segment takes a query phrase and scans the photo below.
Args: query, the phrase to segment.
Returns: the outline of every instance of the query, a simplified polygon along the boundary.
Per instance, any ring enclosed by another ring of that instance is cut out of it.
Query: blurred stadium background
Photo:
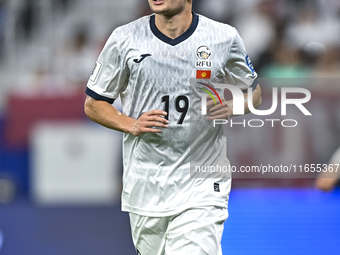
[[[128,214],[120,212],[121,162],[121,134],[104,129],[86,119],[83,108],[85,86],[96,59],[107,38],[114,28],[149,13],[147,1],[89,0],[0,0],[0,229],[0,255],[135,254],[130,235]],[[299,81],[312,93],[312,99],[307,105],[313,117],[304,117],[301,112],[288,109],[288,118],[298,119],[299,125],[293,129],[278,126],[258,129],[242,128],[227,128],[229,158],[235,166],[268,164],[277,165],[327,163],[340,144],[340,29],[340,0],[193,0],[195,12],[235,26],[240,32],[254,66],[263,82],[263,110],[271,106],[271,86],[291,86]],[[325,193],[314,188],[314,175],[275,176],[263,178],[240,175],[233,180],[233,189],[230,199],[230,216],[226,223],[222,242],[225,254],[340,254],[340,189]],[[283,118],[278,114],[272,118]]]

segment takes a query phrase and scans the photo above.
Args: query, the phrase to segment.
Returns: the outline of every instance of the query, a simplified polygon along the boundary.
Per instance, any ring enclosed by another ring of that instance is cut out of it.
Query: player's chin
[[[160,6],[154,6],[156,7],[151,7],[151,11],[156,14],[160,14],[164,15],[168,14],[168,13],[167,9],[164,8]]]
[[[150,6],[150,8],[153,13],[163,15],[169,17],[175,16],[176,14],[180,13],[182,9],[180,7],[178,8],[170,8],[166,3],[162,2],[162,4],[154,4],[153,1],[151,1]]]

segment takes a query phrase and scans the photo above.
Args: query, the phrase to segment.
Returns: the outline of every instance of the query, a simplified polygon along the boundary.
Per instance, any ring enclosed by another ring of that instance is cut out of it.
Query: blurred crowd
[[[196,2],[197,12],[206,14],[208,16],[229,24],[237,28],[246,45],[247,50],[260,77],[273,78],[303,78],[307,77],[332,78],[340,77],[340,1],[336,0],[212,0],[208,1],[200,0]]]
[[[237,28],[245,43],[248,52],[257,71],[262,78],[303,78],[308,77],[333,78],[340,77],[340,1],[336,0],[200,0],[193,0],[194,11],[216,20],[229,24]],[[110,28],[101,38],[91,38],[93,31],[93,26],[87,26],[88,23],[74,24],[71,34],[66,40],[55,40],[52,50],[47,50],[45,60],[40,56],[25,66],[27,74],[20,82],[20,88],[24,90],[34,88],[40,90],[52,91],[65,89],[65,87],[84,88],[100,50],[112,30],[121,23],[113,18]],[[42,26],[36,16],[42,6],[43,1],[29,0],[0,0],[0,59],[5,60],[5,40],[9,33],[6,29],[9,21],[13,22],[17,33],[13,40],[20,41],[19,46],[34,41],[37,34],[37,27]],[[64,17],[73,13],[69,10],[75,3],[88,2],[85,0],[48,0],[52,12],[63,12]],[[150,13],[147,1],[132,1],[131,12],[134,16],[131,20]],[[15,18],[13,21],[13,11],[9,12],[11,6],[17,6]],[[59,24],[55,24],[50,28],[57,30]],[[88,15],[89,22],[97,17]],[[126,4],[120,0],[122,6]],[[42,54],[38,50],[37,55]]]

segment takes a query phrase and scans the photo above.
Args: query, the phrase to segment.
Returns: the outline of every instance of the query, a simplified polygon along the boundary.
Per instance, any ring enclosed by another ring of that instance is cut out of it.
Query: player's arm
[[[339,180],[339,177],[318,177],[315,182],[315,187],[323,191],[332,191],[335,187]]]
[[[130,71],[127,65],[126,54],[119,39],[120,37],[121,28],[117,28],[110,36],[99,56],[91,76],[87,84],[86,93],[88,95],[85,102],[84,109],[87,116],[93,121],[108,128],[123,132],[129,133],[136,136],[146,133],[157,133],[162,132],[162,129],[167,127],[168,122],[163,116],[167,114],[166,112],[159,110],[152,110],[143,114],[137,119],[135,119],[125,115],[112,106],[113,98],[117,98],[121,92],[126,88],[129,79]]]
[[[321,190],[326,191],[331,191],[335,188],[338,183],[339,185],[340,177],[340,172],[337,167],[335,169],[335,166],[339,164],[340,160],[340,146],[332,156],[329,163],[327,168],[326,171],[319,174],[315,181],[315,187]]]
[[[85,113],[89,119],[99,124],[108,128],[123,132],[129,133],[135,136],[138,136],[144,133],[157,133],[162,132],[161,128],[167,128],[169,123],[164,117],[167,113],[163,111],[159,110],[152,110],[141,115],[138,119],[134,119],[125,115],[119,111],[109,103],[105,101],[97,100],[89,96],[87,96],[84,107]],[[158,128],[151,128],[156,127]]]
[[[257,75],[251,62],[244,45],[243,41],[240,36],[236,29],[234,29],[235,34],[232,43],[230,47],[229,52],[228,60],[225,66],[225,72],[228,85],[229,84],[233,84],[240,87],[244,87],[244,85],[249,85],[245,87],[249,87],[251,81],[252,82],[251,86],[253,90],[252,97],[252,102],[249,102],[249,104],[252,103],[255,109],[259,107],[262,103],[261,94],[261,90],[260,86],[257,82]],[[219,104],[215,106],[213,105],[214,101],[206,104],[211,107],[208,111],[210,115],[209,119],[227,119],[233,116],[233,100],[228,101],[222,100],[222,106]],[[248,107],[248,93],[244,93],[244,114],[250,113],[249,107]],[[255,88],[252,86],[256,86]]]
[[[208,110],[210,116],[207,118],[211,120],[216,119],[227,119],[233,116],[233,100],[226,101],[225,99],[222,99],[222,106],[219,102],[218,105],[214,105],[214,101],[210,98],[208,98],[207,106]],[[261,89],[259,84],[257,84],[257,85],[253,91],[252,96],[252,103],[255,109],[256,109],[261,105],[262,101],[261,93]],[[244,92],[244,110],[245,114],[251,113],[250,112],[248,105],[248,94]]]
[[[258,83],[252,93],[252,104],[256,110],[262,103],[261,90],[261,89],[259,84]],[[251,113],[250,112],[248,105],[248,93],[244,93],[244,99],[245,105],[244,103],[245,114]],[[232,114],[231,116],[233,116]]]
[[[335,171],[333,165],[337,163],[330,163],[327,168],[327,172],[323,172],[316,178],[315,183],[315,187],[323,191],[331,191],[336,187],[340,180],[340,171]]]

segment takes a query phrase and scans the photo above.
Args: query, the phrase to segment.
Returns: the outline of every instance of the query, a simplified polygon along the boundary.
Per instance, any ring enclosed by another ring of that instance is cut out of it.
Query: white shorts
[[[207,206],[188,209],[177,215],[164,217],[149,217],[136,214],[130,212],[130,221],[133,241],[138,255],[222,255],[221,241],[223,230],[223,224],[228,217],[228,213],[227,209],[213,206]]]

